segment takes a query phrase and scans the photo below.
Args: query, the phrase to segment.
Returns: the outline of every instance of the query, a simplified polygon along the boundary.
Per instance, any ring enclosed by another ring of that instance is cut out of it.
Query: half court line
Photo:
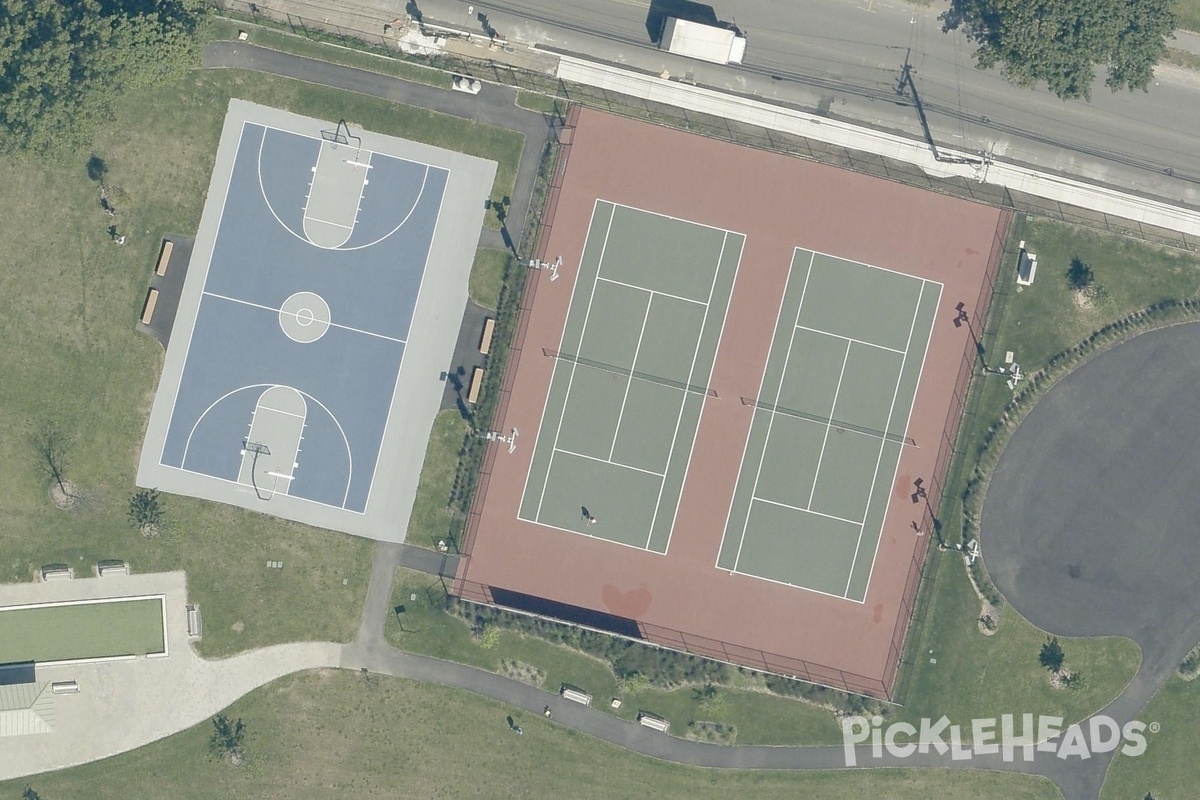
[[[635,349],[633,360],[624,393],[617,421],[614,430],[608,458],[611,461],[619,435],[621,424],[625,411],[629,394],[636,369],[637,361],[642,345],[646,328],[653,303],[653,293],[647,304]]]
[[[253,302],[220,294],[205,290],[204,295],[276,313],[285,313],[298,319],[298,315],[291,312],[284,312],[279,309]],[[330,321],[329,326],[365,335],[406,345],[406,340],[348,326]]]
[[[826,425],[826,429],[815,472],[813,484],[808,501],[808,506],[811,507],[815,493],[816,486],[819,481],[821,466],[830,431],[832,427],[833,416],[836,412],[837,402],[844,377],[852,342],[847,342],[843,362],[834,394],[830,420]]]

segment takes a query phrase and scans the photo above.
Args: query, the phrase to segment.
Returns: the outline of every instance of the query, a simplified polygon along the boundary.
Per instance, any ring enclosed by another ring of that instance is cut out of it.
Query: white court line
[[[623,397],[617,421],[614,430],[608,458],[611,462],[614,452],[627,402],[628,397],[636,369],[637,360],[643,341],[645,332],[653,302],[653,293],[647,304],[635,350],[634,356]]]
[[[906,420],[903,436],[907,439],[913,411],[921,380],[924,374],[924,368],[933,336],[932,328],[935,321],[943,290],[943,285],[933,281],[925,282],[938,286],[938,297],[934,307],[935,316],[930,321],[930,331],[921,361],[921,366],[912,395],[912,401],[913,405]],[[871,569],[868,574],[866,585],[869,588],[875,565],[877,561],[878,550],[882,539],[882,524],[886,520],[892,498],[890,492],[886,501],[880,527],[880,535],[876,540],[875,551],[872,556]],[[893,474],[893,482],[895,479],[895,475],[900,463],[898,458]],[[864,590],[864,603],[866,594]]]
[[[731,570],[723,570],[731,574],[735,574],[749,578],[808,592],[836,599],[843,600],[863,605],[865,604],[865,600],[858,600],[854,598],[829,592],[803,585],[750,573],[738,571],[736,568]]]
[[[807,506],[811,507],[815,493],[815,489],[820,477],[820,468],[832,425],[833,419],[836,413],[836,407],[852,343],[847,342],[842,365],[831,408],[829,421],[827,422],[821,450],[819,455],[813,482]],[[882,440],[881,446],[886,442],[886,438]],[[786,363],[785,365],[785,376],[786,374]]]
[[[310,221],[341,228],[348,230],[353,230],[354,226],[344,224],[322,219],[322,218],[313,217],[306,215],[302,218],[306,221]]]
[[[751,491],[751,501],[747,506],[746,517],[744,521],[742,534],[737,552],[733,569],[736,570],[747,533],[750,514],[750,508],[757,493],[757,489],[763,466],[773,424],[776,414],[774,409],[778,406],[787,372],[787,368],[795,339],[794,327],[802,310],[809,280],[813,271],[813,257],[810,256],[810,261],[799,301],[795,319],[792,327],[789,331],[789,341],[775,396],[775,400],[768,412],[770,416],[767,431],[763,442],[763,446]],[[769,351],[768,359],[764,368],[764,380],[766,370],[770,365],[771,355]],[[759,410],[757,406],[752,417],[751,432],[753,428],[753,421]],[[772,339],[772,350],[773,348],[775,335]],[[792,270],[789,269],[789,281]],[[786,284],[784,297],[786,300]],[[775,331],[778,329],[778,319]],[[781,311],[783,301],[781,298]]]
[[[518,515],[518,519],[524,522],[550,530],[557,531],[584,537],[593,540],[623,547],[643,553],[661,556],[665,554],[634,545],[583,531],[565,528],[535,519],[525,517]]]
[[[817,511],[767,499],[760,497],[752,497],[751,502],[760,502],[805,513],[811,514],[857,526],[861,529],[864,523],[861,521],[856,521]]]
[[[796,325],[797,329],[824,335],[834,338],[841,339],[852,343],[884,350],[903,355],[905,351],[887,346],[861,340],[802,325]]]
[[[721,232],[726,235],[732,233],[746,238],[744,233],[690,220],[680,218],[631,205],[612,201],[604,201],[616,208],[623,208],[649,215],[708,229]]]
[[[179,466],[167,464],[161,464],[162,468],[187,473],[205,479],[227,484],[245,489],[251,488],[246,484]],[[292,500],[308,503],[319,506],[362,516],[367,512],[348,508],[310,499],[302,496],[286,494],[282,496]]]
[[[251,389],[261,388],[265,389],[285,386],[284,384],[263,383],[246,385],[229,391],[214,401],[198,416],[187,437],[179,466],[163,463],[160,458],[160,466],[178,469],[198,475],[202,475],[237,485],[243,485],[235,481],[231,481],[185,468],[187,452],[195,432],[205,416],[215,407],[225,399],[239,392]],[[287,386],[300,394],[306,401],[310,400],[320,406],[337,427],[343,438],[348,462],[346,487],[341,508],[352,513],[364,513],[345,508],[345,502],[352,484],[353,468],[352,450],[345,432],[337,418],[325,404],[310,394],[294,387]],[[334,508],[338,507],[322,503],[318,504]]]
[[[522,506],[529,488],[529,483],[533,468],[533,459],[537,452],[542,432],[547,416],[550,412],[549,403],[550,397],[559,366],[560,360],[556,359],[553,365],[551,379],[548,383],[545,398],[541,405],[542,412],[534,439],[530,460],[530,466],[526,474],[520,497]],[[562,331],[560,335],[558,348],[561,353],[564,345],[567,328],[566,321],[570,319],[571,311],[574,307],[576,286],[573,285],[569,304]],[[586,252],[597,207],[604,201],[596,200],[593,205],[593,211],[580,255],[580,266],[582,266],[582,259]],[[576,269],[574,278],[578,280],[580,270]],[[550,464],[547,466],[546,481],[548,482]],[[565,400],[562,412],[565,413]],[[552,448],[551,461],[552,465],[553,453]],[[518,512],[518,518],[523,519]]]
[[[707,322],[716,283],[720,274],[720,260],[723,254],[728,240],[729,232],[725,231],[718,257],[700,328],[695,344],[687,381],[688,386],[693,384],[694,376],[700,345]],[[689,394],[685,391],[680,408],[668,453],[666,468],[669,470],[675,451],[676,444]],[[662,496],[665,489],[665,476],[660,486],[647,538],[647,550],[653,535],[654,527],[661,508]],[[675,503],[675,514],[677,514],[683,487],[681,482],[680,489],[680,496]],[[693,441],[698,432],[699,417],[696,430],[693,434]],[[686,462],[684,478],[686,479]],[[672,522],[676,518],[673,513]],[[668,531],[668,547],[670,535]],[[701,401],[703,409],[704,398]]]
[[[280,309],[220,294],[205,290],[204,295],[276,313],[284,313],[297,318],[297,314],[290,312],[284,312]],[[406,340],[393,337],[340,324],[329,321],[329,326],[365,335],[406,345]]]
[[[307,415],[297,414],[293,412],[283,410],[265,406],[257,406],[252,415],[258,411],[268,411],[284,415],[305,419]]]
[[[558,451],[558,444],[567,407],[571,394],[571,389],[579,361],[573,359],[566,393],[563,399],[561,412],[552,446],[551,457],[547,469],[537,509],[536,517],[540,518],[540,513],[553,464],[554,453]],[[593,305],[594,297],[608,242],[612,224],[615,214],[615,210],[609,221],[597,266],[597,270],[589,296],[588,304],[579,338],[579,344],[575,349],[580,349],[585,336]],[[564,321],[564,336],[565,334],[566,321]],[[568,321],[570,314],[568,308]]]
[[[934,283],[941,287],[945,287],[942,283],[915,275],[897,270],[887,268],[819,251],[812,250],[805,248],[797,247],[795,250],[821,256],[843,262],[897,275],[926,283]]]
[[[738,255],[738,260],[735,266],[724,308],[722,315],[721,324],[713,354],[713,359],[709,369],[710,377],[715,369],[716,361],[723,339],[734,287],[736,286],[744,251],[745,238],[742,234],[727,231],[726,244],[723,244],[720,256],[718,260],[718,272],[723,261],[729,233],[741,240]],[[680,500],[688,478],[699,430],[703,422],[704,411],[709,406],[706,401],[702,406],[696,422],[696,431],[689,449],[681,482],[681,489]],[[663,551],[668,552],[678,516],[681,502],[677,502],[668,533],[668,538]],[[712,301],[712,292],[710,292],[710,305]],[[684,404],[688,398],[685,392]]]
[[[256,163],[256,171],[261,195],[268,210],[283,229],[305,244],[325,250],[348,252],[374,246],[395,234],[408,220],[411,215],[419,205],[424,193],[430,171],[434,169],[446,173],[448,187],[450,170],[443,167],[431,165],[384,153],[367,152],[368,162],[376,155],[424,167],[424,172],[420,189],[414,202],[401,222],[388,232],[373,241],[351,247],[336,246],[330,247],[316,244],[307,237],[291,229],[281,218],[272,205],[267,195],[262,175],[263,151],[265,144],[265,133],[260,143],[258,157]],[[275,130],[311,139],[324,144],[329,142],[319,138],[267,126],[259,126],[265,129]],[[360,188],[358,204],[355,220],[361,212],[366,182]],[[302,218],[307,218],[307,206],[315,176],[311,180]],[[318,152],[318,165],[320,160],[321,148]],[[443,201],[445,193],[443,189]]]
[[[697,300],[645,287],[606,277],[602,277],[597,279],[609,283],[649,293],[652,295],[659,295],[684,302],[702,305],[707,305],[705,301]]]
[[[899,391],[900,386],[903,381],[905,367],[907,359],[907,351],[910,346],[920,310],[920,303],[926,287],[922,284],[911,324],[906,345],[906,350],[897,379],[887,417],[885,421],[884,436],[880,443],[880,447],[863,515],[865,521],[875,489],[883,454],[887,444],[887,436]],[[861,543],[863,530],[861,530],[856,544],[845,591],[848,592]]]
[[[221,201],[221,207],[217,220],[217,229],[209,243],[208,260],[203,266],[202,292],[193,309],[192,324],[188,334],[178,377],[175,382],[175,394],[168,417],[158,460],[160,466],[166,466],[163,461],[169,438],[184,374],[199,317],[199,312],[203,299],[203,286],[207,285],[213,255],[220,232],[220,223],[223,217],[236,167],[241,145],[244,138],[247,121],[243,120],[230,166],[224,194]],[[190,262],[188,274],[195,275],[200,274],[199,263],[194,268]],[[179,308],[176,313],[183,307],[183,299],[181,295]],[[198,254],[194,251],[193,256]]]
[[[664,474],[614,461],[610,459],[605,459],[561,448],[555,448],[553,452],[581,458],[612,466],[631,470],[663,478]]]

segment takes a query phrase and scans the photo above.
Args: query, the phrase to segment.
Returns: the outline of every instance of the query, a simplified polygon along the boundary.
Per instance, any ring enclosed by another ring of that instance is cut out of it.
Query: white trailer
[[[665,22],[659,44],[659,48],[681,55],[718,64],[742,64],[746,46],[746,38],[735,28],[701,23],[672,17],[668,17]]]

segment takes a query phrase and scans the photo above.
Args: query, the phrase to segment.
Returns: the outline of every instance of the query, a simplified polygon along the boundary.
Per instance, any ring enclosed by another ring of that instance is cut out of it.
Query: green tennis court
[[[598,200],[594,207],[559,350],[544,353],[556,361],[520,508],[520,519],[665,554],[703,405],[713,393],[708,384],[745,238],[741,234]]]
[[[125,599],[0,608],[0,664],[26,661],[49,662],[164,653],[165,647],[162,597]]]
[[[907,438],[907,427],[943,286],[936,282],[799,249],[795,251],[758,397],[741,399],[755,410],[717,564],[719,568],[859,601],[864,600],[902,449],[917,444]]]

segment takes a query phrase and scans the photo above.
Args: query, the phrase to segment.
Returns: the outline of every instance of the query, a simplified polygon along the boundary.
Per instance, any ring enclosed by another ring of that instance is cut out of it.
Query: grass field
[[[718,722],[735,727],[737,744],[841,743],[841,733],[831,711],[796,700],[770,695],[761,690],[761,683],[740,672],[731,686],[719,687],[715,695],[707,696],[696,686],[682,686],[669,691],[640,684],[622,686],[608,664],[576,649],[500,628],[473,638],[468,623],[442,609],[443,591],[440,581],[430,576],[400,569],[393,594],[393,606],[404,604],[404,615],[391,617],[385,630],[388,641],[401,649],[427,654],[513,676],[555,692],[564,683],[582,687],[597,698],[595,708],[625,719],[634,719],[639,709],[652,711],[671,721],[673,734],[683,736],[696,721]],[[621,710],[613,710],[607,701],[616,696],[624,701]]]
[[[0,784],[0,797],[16,799],[28,784],[43,798],[110,800],[132,797],[168,797],[185,800],[231,797],[311,799],[335,797],[372,798],[420,797],[437,798],[493,797],[629,799],[651,796],[658,798],[745,797],[766,800],[819,797],[823,800],[926,800],[937,797],[959,800],[1058,800],[1062,796],[1048,780],[1018,774],[931,770],[869,770],[801,773],[712,770],[677,766],[635,754],[561,727],[552,722],[464,692],[376,676],[366,683],[355,673],[324,671],[283,678],[241,699],[225,713],[246,723],[248,764],[239,769],[210,758],[206,748],[213,726],[207,722],[131,753],[51,774]],[[507,716],[525,731],[521,737],[508,730]]]
[[[472,301],[486,309],[497,310],[505,270],[513,256],[506,250],[495,248],[481,248],[477,251],[470,278],[469,295]]]
[[[1157,800],[1196,797],[1195,729],[1196,721],[1200,716],[1200,681],[1187,681],[1177,676],[1168,681],[1136,717],[1148,725],[1156,722],[1161,728],[1158,733],[1147,733],[1147,748],[1144,754],[1133,758],[1117,754],[1105,779],[1101,800],[1140,799],[1150,795]]]
[[[520,135],[420,110],[287,80],[232,71],[196,71],[174,84],[120,98],[115,124],[86,151],[0,161],[0,201],[7,209],[7,223],[0,231],[0,376],[0,515],[0,581],[29,581],[40,564],[62,562],[81,568],[107,558],[122,558],[138,572],[186,569],[191,598],[204,606],[206,628],[201,650],[212,657],[285,640],[349,640],[359,624],[372,551],[371,542],[216,504],[175,496],[164,497],[165,525],[159,538],[145,539],[128,523],[127,509],[145,424],[162,361],[162,348],[134,328],[163,232],[190,234],[197,227],[227,101],[233,96],[323,118],[349,118],[366,127],[500,161],[499,197],[509,194],[522,144]],[[48,497],[49,483],[29,442],[30,432],[47,423],[55,424],[69,440],[66,474],[84,498],[80,508],[69,513],[55,508]],[[111,245],[95,184],[88,179],[86,164],[93,153],[105,162],[119,229],[130,237],[125,248]],[[267,560],[283,560],[284,570],[266,569]]]
[[[59,605],[20,609],[0,610],[0,663],[31,661],[43,662],[158,653],[164,652],[163,601],[158,598],[131,601]]]
[[[1176,16],[1176,24],[1178,28],[1193,31],[1200,31],[1200,0],[1174,0],[1173,9]]]

